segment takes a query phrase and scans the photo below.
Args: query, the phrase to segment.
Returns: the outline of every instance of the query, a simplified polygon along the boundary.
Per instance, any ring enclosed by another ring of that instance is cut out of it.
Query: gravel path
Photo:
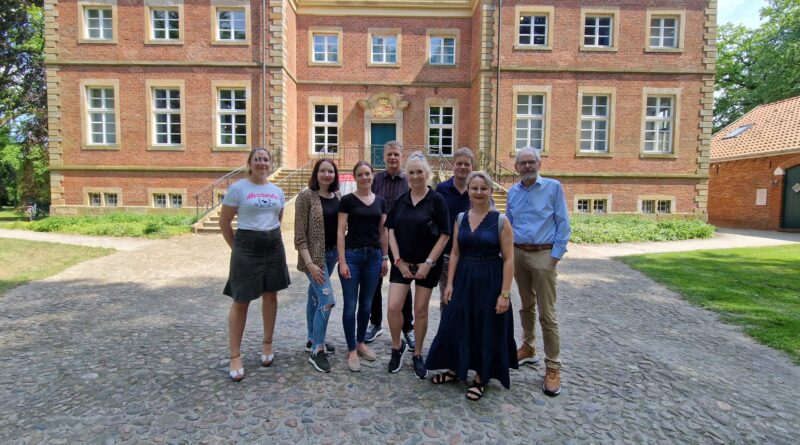
[[[339,310],[332,319],[328,337],[338,348],[330,375],[313,371],[305,352],[305,277],[292,271],[293,286],[280,294],[275,363],[271,368],[258,367],[261,327],[258,303],[253,305],[243,347],[247,377],[237,385],[227,380],[226,315],[230,300],[220,294],[227,274],[228,248],[219,236],[187,236],[147,243],[135,249],[84,262],[53,277],[16,288],[0,300],[0,443],[409,443],[796,443],[800,433],[800,370],[783,354],[757,344],[711,313],[689,305],[673,293],[611,258],[610,250],[591,251],[575,246],[559,267],[559,307],[564,365],[562,395],[552,399],[542,395],[543,364],[512,371],[511,391],[491,381],[483,400],[475,404],[464,399],[464,384],[432,385],[414,378],[408,355],[401,373],[388,375],[389,341],[386,334],[374,343],[380,358],[356,374],[347,370]],[[438,327],[439,310],[432,304],[428,344]]]

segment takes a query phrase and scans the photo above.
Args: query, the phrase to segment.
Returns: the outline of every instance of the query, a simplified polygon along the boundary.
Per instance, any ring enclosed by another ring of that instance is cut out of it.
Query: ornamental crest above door
[[[365,111],[369,118],[379,120],[392,120],[396,118],[398,112],[400,112],[408,106],[408,101],[400,100],[399,96],[395,94],[385,93],[375,93],[367,99],[358,101],[358,105]]]

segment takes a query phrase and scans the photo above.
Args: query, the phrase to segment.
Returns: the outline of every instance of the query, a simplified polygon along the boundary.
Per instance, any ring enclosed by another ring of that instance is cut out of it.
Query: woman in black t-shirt
[[[427,330],[429,302],[433,288],[437,285],[443,266],[439,259],[449,238],[450,230],[448,211],[444,198],[427,185],[431,175],[430,167],[422,152],[414,152],[409,157],[405,168],[411,190],[398,198],[387,221],[389,243],[394,260],[391,270],[387,317],[392,338],[392,354],[389,365],[389,372],[395,373],[400,370],[402,358],[408,346],[399,338],[403,322],[402,307],[411,282],[416,281],[413,301],[414,305],[416,348],[412,357],[415,375],[422,380],[427,377],[422,351]]]
[[[373,170],[370,164],[365,161],[359,161],[354,167],[353,172],[357,186],[354,192],[343,197],[339,207],[337,244],[339,267],[339,275],[341,280],[344,305],[342,319],[348,350],[347,364],[350,370],[358,373],[361,369],[359,356],[369,361],[375,361],[376,355],[364,342],[366,330],[369,320],[372,297],[378,282],[379,276],[383,276],[388,272],[387,235],[384,226],[387,214],[387,205],[385,199],[372,193]]]

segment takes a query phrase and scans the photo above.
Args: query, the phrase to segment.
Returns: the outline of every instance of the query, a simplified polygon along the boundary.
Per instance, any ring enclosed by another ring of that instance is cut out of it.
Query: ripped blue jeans
[[[326,250],[325,255],[326,268],[325,273],[325,281],[321,284],[316,282],[310,273],[306,273],[309,281],[306,317],[307,315],[307,338],[311,340],[312,344],[312,353],[316,352],[320,346],[324,345],[327,328],[332,308],[336,302],[330,280],[330,276],[333,271],[337,261],[337,249]]]

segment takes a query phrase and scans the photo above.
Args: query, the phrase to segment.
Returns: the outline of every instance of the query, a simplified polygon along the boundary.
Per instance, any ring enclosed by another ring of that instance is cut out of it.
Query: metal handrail
[[[482,168],[486,171],[491,174],[496,184],[506,190],[517,181],[517,174],[515,170],[508,167],[488,153],[483,153],[482,162]]]
[[[230,184],[235,181],[241,179],[240,176],[246,171],[247,165],[245,164],[235,169],[198,191],[194,196],[196,207],[196,215],[198,220],[210,212],[222,203],[222,197]],[[223,191],[222,196],[216,192]]]

